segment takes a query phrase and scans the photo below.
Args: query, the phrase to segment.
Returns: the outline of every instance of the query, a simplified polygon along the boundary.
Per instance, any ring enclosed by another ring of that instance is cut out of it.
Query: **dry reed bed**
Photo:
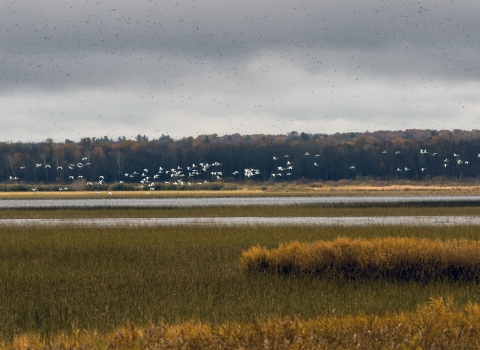
[[[240,264],[246,271],[267,271],[280,274],[300,274],[329,276],[335,278],[389,278],[401,280],[410,280],[427,281],[431,279],[470,280],[478,281],[480,277],[480,241],[472,241],[464,239],[456,239],[444,241],[439,240],[396,237],[365,239],[361,238],[354,239],[340,237],[332,241],[318,241],[310,243],[295,242],[287,244],[282,244],[276,249],[269,250],[260,246],[253,247],[241,254]]]
[[[389,182],[368,184],[363,183],[348,185],[343,185],[338,182],[326,183],[319,183],[313,182],[305,184],[279,183],[273,183],[268,182],[253,184],[233,184],[234,188],[230,188],[232,184],[225,183],[219,184],[219,189],[207,189],[200,187],[193,189],[187,186],[166,190],[147,191],[140,189],[130,191],[110,189],[105,188],[96,190],[72,190],[66,191],[50,190],[39,185],[28,185],[28,190],[20,191],[3,184],[4,188],[0,190],[0,199],[61,199],[110,198],[107,192],[112,192],[113,198],[145,198],[148,191],[148,197],[165,198],[183,198],[234,197],[238,196],[255,197],[287,196],[361,196],[365,195],[380,196],[441,195],[478,195],[480,191],[480,186],[459,184],[449,185],[433,185],[425,184],[393,185]],[[34,193],[30,190],[36,186],[40,190]]]
[[[476,304],[468,304],[462,311],[456,308],[451,300],[436,299],[412,312],[401,312],[385,316],[364,315],[337,317],[321,317],[308,320],[294,317],[277,318],[251,323],[238,323],[234,322],[213,326],[207,323],[201,323],[192,321],[174,325],[163,323],[152,324],[142,327],[127,325],[105,334],[77,330],[71,335],[58,335],[47,341],[36,335],[27,335],[17,336],[12,342],[0,344],[0,349],[118,349],[280,349],[351,349],[355,348],[370,349],[412,349],[416,348],[441,349],[455,349],[476,348],[480,347],[480,322],[480,306]]]

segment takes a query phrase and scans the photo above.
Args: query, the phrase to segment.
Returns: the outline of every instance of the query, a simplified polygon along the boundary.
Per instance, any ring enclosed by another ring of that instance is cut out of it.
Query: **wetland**
[[[251,325],[260,322],[284,324],[292,317],[309,322],[323,316],[327,320],[357,317],[393,317],[402,313],[413,314],[433,300],[453,300],[454,309],[480,303],[480,294],[476,280],[456,281],[439,278],[426,281],[386,279],[337,278],[326,276],[281,275],[267,272],[253,273],[241,269],[239,263],[242,253],[256,246],[272,249],[291,242],[311,243],[320,240],[329,242],[340,238],[372,240],[390,238],[410,238],[446,241],[463,239],[473,243],[480,240],[479,196],[446,196],[360,197],[356,196],[302,197],[238,198],[144,199],[40,199],[24,201],[10,199],[0,201],[0,311],[0,341],[7,348],[20,339],[31,345],[36,338],[51,343],[61,335],[74,337],[80,329],[87,334],[97,333],[97,339],[131,325],[142,329],[162,324],[183,327],[193,321],[209,327],[228,327],[236,323]]]

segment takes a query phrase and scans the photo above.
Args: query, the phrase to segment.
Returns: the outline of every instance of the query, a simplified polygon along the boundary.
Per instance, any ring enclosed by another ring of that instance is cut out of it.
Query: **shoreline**
[[[386,195],[390,196],[441,195],[480,195],[480,185],[413,185],[408,184],[394,185],[363,184],[355,185],[348,185],[340,184],[336,185],[312,183],[313,184],[285,184],[270,186],[261,185],[257,186],[240,187],[236,189],[204,190],[200,189],[158,190],[113,190],[105,189],[94,191],[73,190],[69,191],[51,191],[39,189],[38,191],[8,191],[0,192],[0,200],[7,199],[40,199],[53,198],[64,199],[103,198],[107,197],[116,198],[181,198],[204,197],[263,197],[286,196],[360,196],[365,195],[382,196]]]

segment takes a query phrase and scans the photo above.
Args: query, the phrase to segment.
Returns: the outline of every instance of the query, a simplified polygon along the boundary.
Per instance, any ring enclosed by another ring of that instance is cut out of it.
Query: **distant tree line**
[[[195,138],[189,137],[175,140],[166,135],[150,140],[145,136],[138,135],[134,141],[120,136],[116,141],[107,137],[99,138],[86,137],[77,142],[69,140],[58,142],[48,139],[43,142],[0,142],[0,181],[7,183],[16,181],[27,183],[68,183],[80,177],[88,181],[97,181],[102,175],[105,182],[138,182],[140,176],[130,177],[135,172],[141,173],[147,168],[151,177],[161,169],[181,168],[188,178],[189,166],[217,162],[221,164],[193,176],[192,180],[211,181],[222,179],[226,181],[265,181],[322,180],[333,181],[366,177],[381,180],[407,179],[422,180],[443,177],[459,180],[480,177],[480,130],[466,131],[459,130],[447,131],[423,130],[414,129],[403,131],[383,131],[360,133],[314,134],[292,132],[286,135],[202,135]],[[157,181],[167,181],[171,175],[165,172],[157,176]],[[249,177],[245,175],[245,169],[254,169],[260,172],[256,175]],[[211,172],[218,172],[222,175],[212,177]]]

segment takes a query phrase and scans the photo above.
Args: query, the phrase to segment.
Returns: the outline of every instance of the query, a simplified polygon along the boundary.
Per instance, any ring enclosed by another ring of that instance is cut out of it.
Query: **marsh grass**
[[[57,349],[237,349],[383,349],[391,348],[410,349],[473,349],[479,346],[478,334],[480,330],[480,306],[476,304],[469,304],[462,309],[456,307],[451,299],[445,301],[439,297],[411,312],[396,312],[392,314],[379,316],[372,315],[326,316],[307,319],[296,317],[270,318],[247,323],[229,322],[218,325],[191,321],[174,324],[159,322],[141,326],[125,325],[110,332],[100,333],[89,331],[76,330],[70,335],[58,335],[46,340],[35,334],[18,336],[9,344],[0,344],[0,349],[11,349],[15,350],[52,348]]]
[[[471,216],[480,215],[480,207],[471,206],[459,207],[398,206],[373,207],[333,207],[318,205],[292,205],[290,206],[229,206],[207,207],[191,207],[177,208],[173,207],[155,208],[74,208],[16,209],[0,209],[0,219],[31,218],[57,218],[61,219],[72,218],[146,218],[181,217],[335,217],[358,216],[461,216]]]
[[[286,244],[281,244],[278,248],[270,250],[260,246],[253,247],[243,252],[239,262],[242,268],[250,272],[268,272],[285,275],[327,276],[331,278],[345,278],[352,279],[361,278],[429,281],[433,279],[466,280],[472,280],[478,282],[480,278],[480,242],[463,239],[451,239],[446,241],[426,239],[399,237],[392,237],[368,239],[359,238],[355,239],[340,237],[332,241],[321,240],[307,243],[293,242]]]
[[[332,240],[339,236],[355,238],[401,237],[437,238],[444,240],[453,238],[475,240],[480,239],[478,228],[469,226],[444,228],[418,227],[261,227],[237,228],[199,227],[87,228],[61,226],[52,228],[1,227],[0,235],[0,339],[11,340],[16,335],[35,333],[47,340],[61,333],[70,334],[75,328],[104,333],[129,322],[135,325],[163,322],[180,323],[192,320],[216,325],[232,322],[253,322],[270,318],[295,316],[308,319],[320,316],[379,315],[401,311],[413,311],[417,305],[428,302],[432,298],[452,296],[458,305],[466,305],[468,301],[480,303],[479,287],[473,282],[428,281],[356,280],[254,274],[246,273],[239,267],[238,260],[242,252],[252,246],[260,245],[270,249],[278,246],[278,242]]]

